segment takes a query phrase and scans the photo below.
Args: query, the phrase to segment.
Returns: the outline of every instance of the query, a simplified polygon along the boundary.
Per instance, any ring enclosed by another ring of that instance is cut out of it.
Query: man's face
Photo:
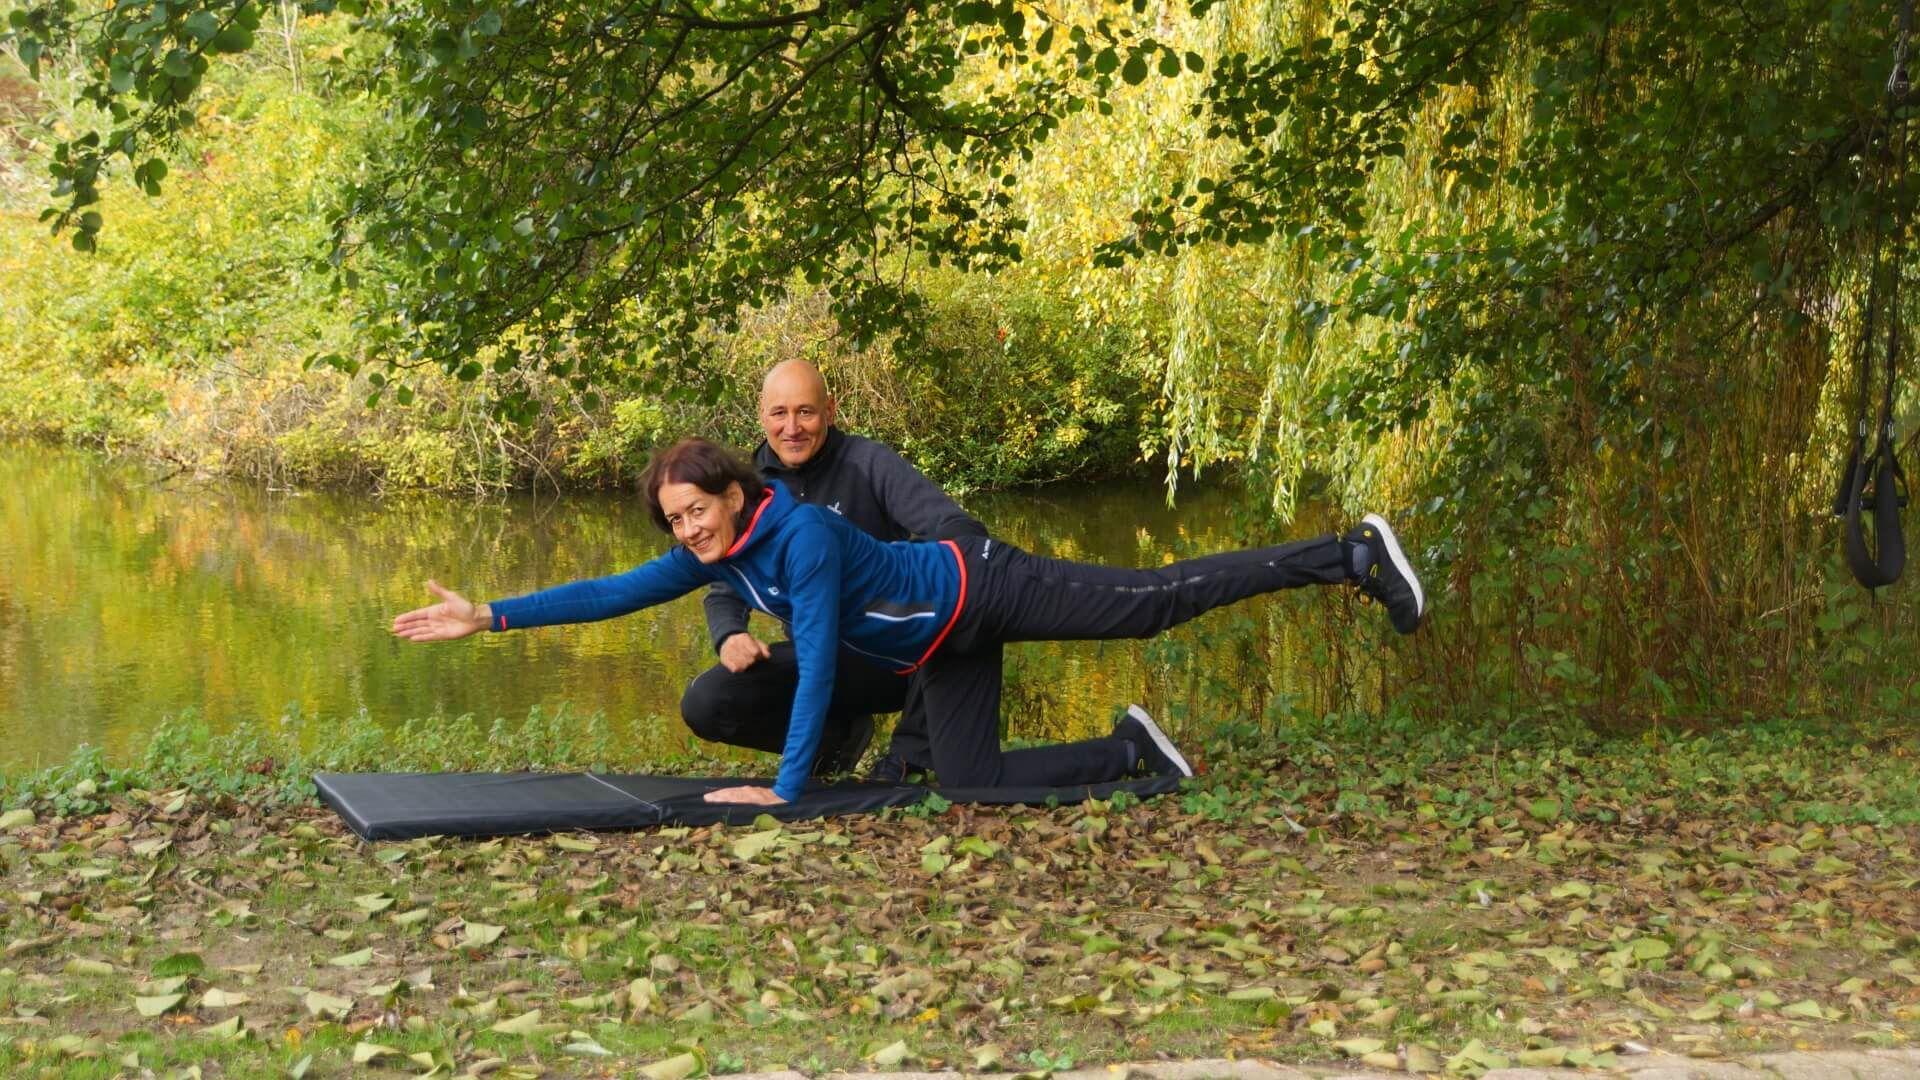
[[[818,453],[825,443],[828,428],[835,419],[835,403],[820,382],[800,371],[781,371],[771,377],[763,390],[760,405],[760,420],[769,444],[780,461],[788,468],[798,468]]]

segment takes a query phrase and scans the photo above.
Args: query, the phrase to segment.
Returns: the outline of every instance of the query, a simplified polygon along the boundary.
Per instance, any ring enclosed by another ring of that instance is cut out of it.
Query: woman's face
[[[744,495],[738,483],[730,484],[725,492],[716,495],[703,490],[694,484],[670,482],[661,484],[657,494],[661,509],[677,542],[682,544],[703,563],[711,563],[721,559],[737,539],[735,522],[744,502]]]

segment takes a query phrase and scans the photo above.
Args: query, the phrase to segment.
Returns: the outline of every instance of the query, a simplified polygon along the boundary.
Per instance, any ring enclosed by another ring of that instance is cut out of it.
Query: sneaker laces
[[[1362,598],[1363,607],[1377,602],[1385,605],[1384,584],[1380,577],[1378,560],[1370,564],[1365,574],[1350,583]]]

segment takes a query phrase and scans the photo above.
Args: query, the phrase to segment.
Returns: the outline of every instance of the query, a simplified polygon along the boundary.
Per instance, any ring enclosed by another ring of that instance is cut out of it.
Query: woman
[[[725,581],[752,605],[788,624],[801,672],[780,767],[773,787],[746,785],[713,791],[708,801],[777,805],[800,795],[816,753],[841,644],[904,673],[921,670],[934,769],[944,787],[1068,786],[1112,781],[1137,771],[1192,775],[1186,760],[1145,712],[1132,708],[1109,736],[1068,744],[1002,752],[997,739],[1003,644],[1012,641],[1149,637],[1219,606],[1265,592],[1311,584],[1354,584],[1385,605],[1397,630],[1412,634],[1424,613],[1424,594],[1389,526],[1375,514],[1344,535],[1187,560],[1152,570],[1119,569],[1034,556],[996,540],[882,543],[828,510],[796,502],[778,481],[764,481],[749,465],[707,439],[687,439],[654,456],[641,481],[654,522],[678,541],[670,551],[624,574],[572,583],[480,606],[430,581],[442,602],[395,617],[392,632],[411,641],[453,640],[484,630],[501,631],[609,618],[673,599],[714,581]]]

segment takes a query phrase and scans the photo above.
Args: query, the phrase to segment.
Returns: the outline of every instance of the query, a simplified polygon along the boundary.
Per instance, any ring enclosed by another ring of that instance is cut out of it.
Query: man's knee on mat
[[[724,667],[716,665],[702,673],[689,683],[681,698],[680,709],[683,721],[695,736],[710,742],[731,742],[735,732],[738,707],[726,685],[729,674]]]

